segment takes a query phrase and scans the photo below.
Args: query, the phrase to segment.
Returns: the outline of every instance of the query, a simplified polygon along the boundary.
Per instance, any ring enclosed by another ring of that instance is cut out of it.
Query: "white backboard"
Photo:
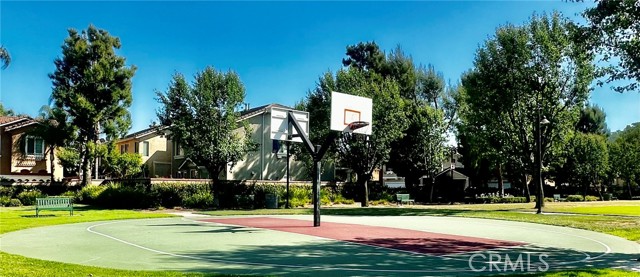
[[[288,140],[288,127],[289,127],[287,115],[289,111],[293,111],[295,117],[305,133],[308,137],[309,131],[309,116],[308,112],[293,110],[277,107],[272,107],[270,111],[271,116],[270,129],[270,138],[274,140],[289,141],[298,142],[302,142],[302,138],[298,137],[294,137],[290,140]],[[292,126],[292,135],[298,135],[297,131]]]
[[[336,92],[332,92],[331,97],[331,130],[345,132],[350,132],[368,135],[371,135],[373,125],[372,118],[372,99],[353,95]],[[348,124],[357,121],[363,121],[369,123],[369,125],[352,131],[348,128]]]

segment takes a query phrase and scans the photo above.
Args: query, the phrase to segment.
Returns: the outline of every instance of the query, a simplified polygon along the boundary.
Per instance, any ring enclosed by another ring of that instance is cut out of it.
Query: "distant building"
[[[43,139],[38,137],[28,135],[28,133],[38,122],[29,117],[23,116],[0,116],[0,175],[3,179],[12,180],[31,181],[50,180],[51,168],[51,159],[47,152],[47,147]],[[59,180],[63,178],[63,170],[59,163],[55,163],[54,179]],[[25,135],[25,140],[21,140]]]
[[[232,168],[230,163],[219,178],[223,180],[281,180],[286,179],[286,148],[283,142],[270,139],[270,112],[272,107],[291,108],[278,104],[269,104],[241,111],[238,121],[247,121],[252,131],[251,139],[258,144],[257,150],[249,152],[242,160],[237,162]],[[166,132],[165,127],[154,126],[128,135],[117,141],[117,147],[121,152],[138,153],[142,156],[149,177],[156,178],[184,178],[205,179],[209,178],[207,170],[184,155],[183,151],[179,144],[162,134]],[[295,160],[292,155],[290,163],[291,180],[303,180],[307,176],[305,167],[303,163]],[[323,179],[333,178],[333,168],[328,168],[323,175]],[[240,127],[237,131],[243,131]]]

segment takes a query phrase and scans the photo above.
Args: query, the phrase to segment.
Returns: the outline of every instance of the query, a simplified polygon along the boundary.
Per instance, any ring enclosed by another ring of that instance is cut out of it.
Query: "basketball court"
[[[33,228],[5,234],[0,237],[0,250],[33,258],[76,264],[120,269],[145,270],[207,271],[234,274],[309,276],[345,275],[354,276],[475,276],[505,269],[509,272],[524,272],[546,267],[550,270],[599,267],[619,267],[631,269],[639,264],[635,260],[640,252],[638,244],[614,236],[583,230],[528,223],[466,218],[421,216],[383,217],[357,216],[323,216],[323,225],[314,228],[310,216],[242,216],[238,217],[190,217],[96,222]],[[519,256],[522,262],[512,270]],[[508,255],[511,262],[504,263]],[[543,263],[539,257],[545,255]]]

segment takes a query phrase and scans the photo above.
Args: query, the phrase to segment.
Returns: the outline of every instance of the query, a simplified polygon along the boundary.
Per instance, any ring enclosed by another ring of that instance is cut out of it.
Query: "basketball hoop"
[[[348,129],[351,131],[365,127],[369,125],[369,122],[363,121],[355,121],[348,124]]]

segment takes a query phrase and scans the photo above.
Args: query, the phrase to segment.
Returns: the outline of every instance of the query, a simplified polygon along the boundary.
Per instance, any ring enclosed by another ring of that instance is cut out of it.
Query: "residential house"
[[[286,148],[284,143],[270,138],[270,112],[272,107],[292,109],[279,104],[270,104],[244,110],[240,113],[239,122],[246,121],[251,129],[251,139],[258,144],[257,149],[248,153],[245,158],[233,165],[229,164],[226,170],[218,177],[223,180],[286,180]],[[121,152],[138,153],[142,155],[144,163],[149,172],[148,177],[163,177],[204,179],[209,178],[207,170],[184,155],[184,152],[178,143],[169,139],[165,132],[157,132],[164,129],[156,126],[130,134],[117,142],[117,146]],[[306,174],[304,165],[292,157],[290,161],[290,180],[303,180]],[[333,168],[327,167],[322,178],[327,180],[333,178]],[[237,132],[243,132],[240,127]]]
[[[0,116],[0,177],[10,180],[50,180],[51,160],[48,154],[45,143],[42,138],[28,135],[28,133],[38,122],[31,118],[24,116]],[[55,163],[54,179],[58,180],[63,178],[63,170],[59,163]],[[24,136],[27,136],[24,140],[20,139]]]

